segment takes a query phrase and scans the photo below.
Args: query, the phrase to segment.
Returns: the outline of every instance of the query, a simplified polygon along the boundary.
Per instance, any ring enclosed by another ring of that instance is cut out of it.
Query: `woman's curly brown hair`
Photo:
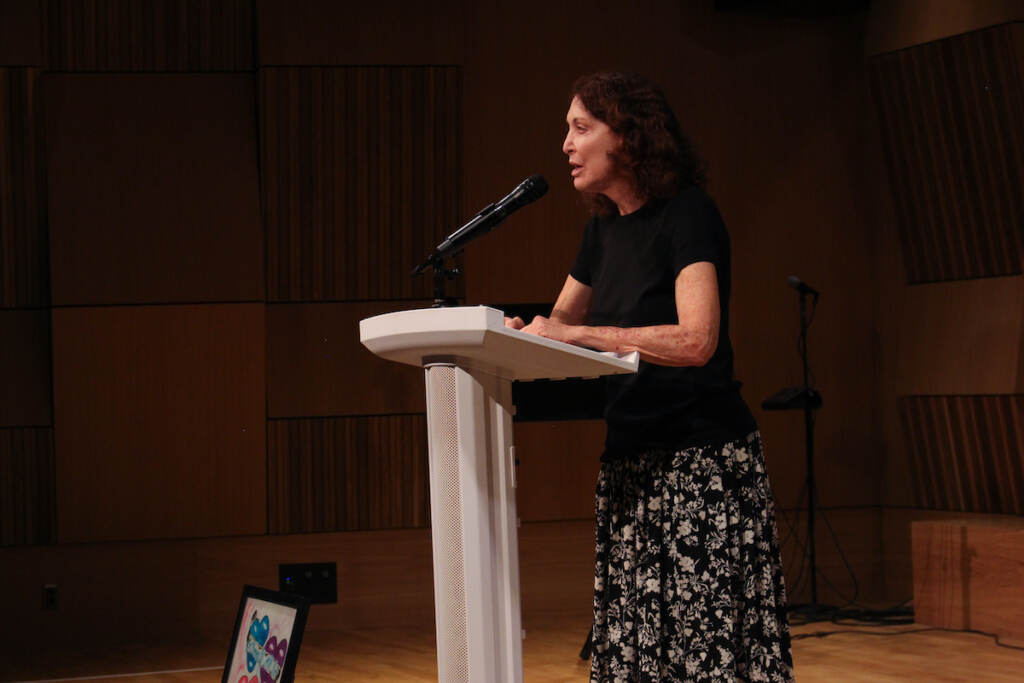
[[[686,183],[702,186],[706,183],[705,166],[684,134],[664,95],[657,86],[637,74],[617,72],[600,72],[578,78],[572,87],[572,96],[577,97],[592,115],[609,126],[622,139],[622,145],[611,157],[618,167],[630,174],[642,199],[666,199],[675,195]],[[596,212],[602,215],[611,215],[618,212],[615,204],[605,195],[587,195],[588,201]]]

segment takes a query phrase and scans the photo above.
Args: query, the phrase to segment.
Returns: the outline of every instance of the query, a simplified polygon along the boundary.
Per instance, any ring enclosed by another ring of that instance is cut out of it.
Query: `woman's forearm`
[[[703,366],[710,360],[717,346],[717,332],[712,329],[695,329],[679,325],[662,325],[626,328],[607,326],[570,325],[565,329],[566,341],[581,346],[620,353],[638,351],[643,360],[661,365],[682,366]]]

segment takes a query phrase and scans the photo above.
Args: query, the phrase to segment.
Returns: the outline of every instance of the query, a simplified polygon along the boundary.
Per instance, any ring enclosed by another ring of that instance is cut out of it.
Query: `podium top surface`
[[[408,310],[376,316],[360,321],[360,341],[373,353],[386,359],[419,367],[428,362],[450,361],[462,367],[479,370],[508,379],[527,380],[547,378],[558,379],[632,373],[637,371],[639,359],[636,352],[623,355],[597,352],[504,327],[503,311],[483,306]]]

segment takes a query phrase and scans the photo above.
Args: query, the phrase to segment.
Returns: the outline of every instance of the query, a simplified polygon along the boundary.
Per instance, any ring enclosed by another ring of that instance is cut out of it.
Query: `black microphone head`
[[[508,195],[497,202],[495,209],[496,214],[503,216],[520,209],[542,197],[548,191],[548,184],[542,175],[536,174],[527,178],[518,185]]]
[[[539,174],[535,174],[524,180],[520,187],[522,188],[526,199],[531,202],[536,200],[543,196],[548,190],[548,184],[545,178]]]
[[[787,282],[792,288],[805,295],[809,294],[815,297],[819,297],[819,292],[805,282],[801,281],[797,276],[792,275],[787,278]]]

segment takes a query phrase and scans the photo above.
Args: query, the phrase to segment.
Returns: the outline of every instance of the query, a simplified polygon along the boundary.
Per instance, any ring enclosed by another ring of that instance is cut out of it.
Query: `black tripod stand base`
[[[579,654],[579,659],[585,661],[590,659],[592,652],[592,646],[593,628],[592,626],[587,635],[584,643]]]

